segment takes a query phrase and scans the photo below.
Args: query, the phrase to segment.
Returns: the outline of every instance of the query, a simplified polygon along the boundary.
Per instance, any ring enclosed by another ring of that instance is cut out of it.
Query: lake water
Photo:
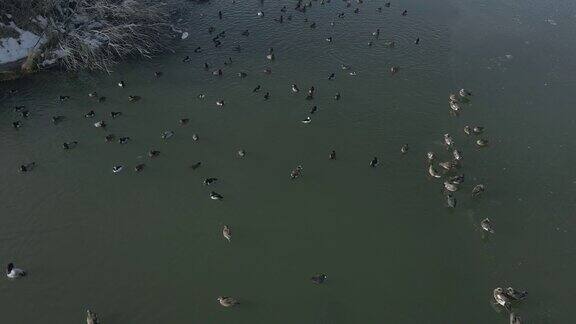
[[[576,317],[572,303],[576,262],[575,177],[576,114],[574,110],[576,4],[569,1],[427,1],[407,0],[384,7],[384,1],[369,1],[346,8],[341,0],[323,4],[315,0],[305,14],[293,11],[295,1],[230,1],[181,4],[180,27],[190,33],[189,39],[178,41],[174,52],[148,61],[134,61],[115,66],[112,75],[46,73],[0,85],[1,211],[0,224],[0,260],[29,270],[29,276],[18,281],[0,280],[3,323],[82,323],[88,307],[109,323],[508,323],[507,312],[491,306],[493,288],[500,286],[527,289],[530,296],[513,308],[529,323],[571,323]],[[428,177],[426,151],[435,151],[441,161],[452,157],[442,144],[444,133],[451,133],[464,158],[460,170],[467,178],[456,194],[456,209],[446,208],[442,181]],[[474,93],[458,118],[450,114],[447,95],[464,87]],[[462,130],[465,125],[484,125],[489,147],[481,149]],[[12,107],[24,104],[31,113],[18,131],[11,126],[19,117]],[[215,299],[219,296],[236,296],[242,305],[226,310]],[[104,142],[108,133],[132,138],[128,145]],[[496,234],[485,235],[478,223],[489,216]],[[482,182],[488,190],[478,199],[471,199],[471,189]],[[309,280],[315,273],[327,273],[327,283],[317,286]],[[286,3],[293,20],[274,21]],[[20,173],[17,167],[32,160],[38,164],[32,172]],[[221,48],[214,48],[210,39],[225,29]],[[220,234],[225,223],[233,230],[230,244]],[[290,170],[302,164],[302,177],[291,181]],[[93,90],[108,98],[101,104],[87,96]],[[311,85],[318,89],[314,101],[304,100]],[[60,146],[67,141],[79,141],[77,148],[66,151]],[[109,124],[105,131],[91,125],[101,118]],[[220,202],[209,199],[211,189],[225,196]],[[165,141],[160,138],[164,130],[174,130],[175,136]],[[220,179],[209,187],[202,185],[208,176]],[[277,59],[269,62],[265,56],[272,46]],[[67,118],[54,126],[49,118],[59,115]],[[156,159],[146,156],[151,148],[162,152]],[[375,169],[368,166],[374,155],[381,161]],[[124,171],[113,175],[112,166],[124,164]],[[132,170],[139,162],[147,165],[140,174]],[[121,111],[124,115],[111,120],[109,111]],[[127,95],[142,96],[139,102],[128,102]],[[96,112],[94,120],[83,117],[90,109]],[[242,160],[235,154],[240,148],[248,152]],[[302,89],[298,94],[289,89],[293,82]],[[178,126],[179,118],[190,118],[188,125]],[[203,165],[194,171],[188,167],[199,160]],[[331,150],[337,150],[337,160],[327,159]],[[400,154],[402,144],[409,144],[408,154]],[[59,102],[58,95],[72,96],[67,102]],[[223,109],[214,105],[218,99],[226,100]],[[222,78],[210,73],[222,66]],[[389,72],[392,65],[401,68],[394,76]],[[209,25],[217,28],[213,36],[207,33]],[[8,89],[18,89],[18,94],[7,96]],[[379,40],[370,35],[379,27]],[[251,93],[258,83],[263,91]],[[384,45],[394,39],[394,49]],[[300,122],[311,115],[311,124]],[[270,76],[261,72],[271,66]],[[340,91],[341,101],[332,99]]]

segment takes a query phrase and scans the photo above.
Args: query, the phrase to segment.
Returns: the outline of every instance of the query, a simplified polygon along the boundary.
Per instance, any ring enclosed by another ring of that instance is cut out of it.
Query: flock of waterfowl
[[[456,146],[455,140],[451,134],[445,133],[442,139],[451,156],[443,160],[434,152],[427,152],[426,156],[428,173],[431,178],[443,180],[443,190],[448,208],[455,208],[457,203],[455,195],[464,181],[465,175],[459,172],[462,165],[463,153]],[[509,287],[505,288],[498,287],[493,290],[494,303],[510,311],[510,324],[521,324],[521,319],[512,310],[513,305],[527,296],[526,292]],[[462,88],[458,93],[448,95],[451,114],[459,115],[469,103],[472,93]],[[489,140],[481,136],[485,131],[484,127],[476,125],[465,125],[462,130],[467,137],[473,137],[476,145],[481,148],[488,147]],[[31,114],[24,106],[17,106],[13,109],[22,118],[11,123],[15,129],[20,129]],[[7,278],[14,279],[26,276],[26,271],[15,267],[13,263],[9,263],[6,268]],[[208,33],[215,36],[212,40],[214,47],[221,47],[227,31],[216,32],[216,27],[209,27]],[[224,307],[232,307],[240,304],[237,299],[229,296],[219,296],[216,301]],[[304,13],[312,7],[313,1],[306,2],[299,0],[293,8],[295,12]],[[289,9],[284,5],[280,10],[279,17],[273,19],[280,23],[292,20],[292,14],[287,14]],[[116,141],[121,144],[130,143],[130,137],[117,137],[113,134],[106,134],[103,139],[107,142]],[[491,235],[495,232],[489,218],[485,218],[479,223],[482,230]],[[486,189],[485,184],[476,184],[471,191],[471,196],[475,198],[481,196]],[[19,172],[30,172],[37,166],[36,162],[27,162],[19,166]],[[328,277],[322,272],[311,277],[311,281],[316,284],[324,284]],[[290,173],[290,179],[296,179],[302,176],[303,167],[299,164]],[[232,230],[227,224],[222,227],[222,235],[229,243],[232,238]],[[98,319],[95,313],[87,310],[87,324],[98,324]],[[62,143],[62,149],[71,150],[78,146],[78,140]],[[92,123],[94,127],[106,130],[108,121],[102,119]],[[310,86],[306,93],[306,100],[313,100],[316,92],[315,86]],[[91,91],[89,98],[98,102],[104,102],[107,98]],[[159,135],[166,141],[175,135],[174,131],[166,130]],[[276,60],[276,54],[271,47],[265,56],[267,60]],[[214,200],[220,200],[224,198],[221,194],[211,190],[209,197]],[[119,173],[125,169],[122,164],[112,165],[112,173]],[[93,109],[84,114],[85,119],[94,119],[98,115]],[[380,28],[372,33],[374,40],[367,45],[371,47],[380,36]],[[113,111],[109,113],[110,120],[123,116],[121,111]],[[66,116],[52,116],[52,123],[57,124],[65,120]],[[157,150],[150,150],[147,156],[152,159],[159,156],[161,152]],[[142,172],[145,167],[144,162],[133,166],[134,172]],[[212,177],[204,179],[204,185],[208,186],[216,182],[217,178]],[[129,102],[138,102],[142,97],[130,94],[127,98]],[[369,167],[377,167],[379,162],[376,156],[369,161]],[[400,154],[408,154],[409,147],[407,143],[400,148]],[[211,72],[215,76],[220,76],[224,73],[222,67]],[[301,90],[296,83],[290,86],[292,92],[297,93]],[[246,150],[241,149],[237,151],[238,158],[245,158]],[[392,66],[389,72],[393,75],[399,72],[399,66]],[[300,121],[306,125],[313,121],[310,115]],[[252,90],[253,94],[262,91],[262,85],[257,85]],[[217,107],[223,107],[226,103],[222,98],[216,101]],[[330,160],[336,160],[336,151],[332,150],[328,156]],[[177,123],[182,126],[188,123],[190,119],[182,118]],[[189,167],[194,170],[201,166],[203,162],[196,162]],[[312,0],[322,5],[332,2],[329,0]],[[119,80],[118,87],[126,88],[128,83]],[[346,9],[352,7],[352,1],[344,0]],[[245,30],[238,35],[246,37],[250,35],[249,30]],[[340,100],[342,95],[338,92],[333,96],[334,100]],[[234,59],[228,58],[224,64],[226,66],[231,65]],[[388,41],[385,46],[392,47],[396,46],[394,41]],[[59,101],[67,101],[70,96],[59,96]],[[263,96],[266,101],[271,97],[270,92],[266,92]],[[239,72],[238,77],[243,78],[247,76],[247,72]],[[266,16],[263,11],[258,11],[257,16],[262,18]],[[182,61],[187,63],[193,59],[187,55]],[[309,114],[313,115],[318,109],[314,105]],[[223,12],[219,11],[216,19],[223,19]],[[267,74],[273,73],[268,66],[263,72]],[[344,18],[346,12],[340,12],[337,18]],[[210,64],[204,63],[204,70],[210,70]],[[334,80],[335,73],[328,75],[328,80]],[[197,47],[193,52],[201,53],[203,48]],[[160,78],[163,72],[155,72],[155,77]],[[342,65],[342,70],[350,70],[350,66]],[[193,141],[199,140],[199,135],[193,134]],[[421,42],[418,36],[413,43],[417,45]],[[392,3],[386,2],[383,7],[390,8]],[[325,41],[332,42],[334,36],[329,36]],[[400,15],[405,16],[409,13],[404,9]],[[310,23],[309,28],[315,28],[317,23]],[[353,10],[356,15],[359,11],[358,7]],[[377,11],[382,12],[383,8],[378,6]],[[355,71],[349,71],[350,75],[356,75]],[[235,50],[240,51],[240,46],[236,45]],[[357,0],[358,5],[362,4],[363,0]],[[201,94],[197,97],[203,99],[205,95]]]

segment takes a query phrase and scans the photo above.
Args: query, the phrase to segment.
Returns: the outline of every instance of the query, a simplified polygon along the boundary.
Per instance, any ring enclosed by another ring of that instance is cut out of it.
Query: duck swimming
[[[260,91],[261,87],[261,85],[257,85],[253,90],[252,92],[255,93]]]
[[[375,167],[377,166],[379,162],[378,163],[378,158],[376,157],[374,157],[371,161],[369,165],[371,166],[369,167]]]
[[[188,118],[183,118],[178,120],[178,125],[183,126],[187,124],[188,124],[189,120]]]
[[[121,165],[114,165],[112,169],[113,173],[118,173],[122,171],[123,170],[123,166]]]
[[[454,184],[456,184],[458,185],[463,183],[465,178],[464,174],[459,174],[461,175],[456,175],[452,177],[449,178],[449,181]]]
[[[454,162],[450,161],[445,161],[447,162],[440,162],[439,165],[446,170],[449,171],[455,167],[456,166]]]
[[[122,115],[122,112],[116,112],[112,111],[111,113],[110,111],[110,117],[114,119],[115,118]]]
[[[331,73],[328,78],[328,80],[334,80],[335,78],[335,73]]]
[[[126,144],[130,141],[130,137],[120,137],[118,141],[121,144]]]
[[[329,155],[329,159],[331,160],[335,160],[336,158],[336,151],[334,150],[332,150]]]
[[[406,154],[408,151],[408,144],[404,144],[401,148],[400,150],[402,154]]]
[[[466,135],[471,135],[472,131],[471,133],[471,127],[467,125],[465,126],[464,126],[463,130]]]
[[[312,123],[311,122],[311,118],[309,117],[307,117],[301,121],[301,123],[306,124]]]
[[[237,155],[241,158],[245,157],[246,153],[245,150],[241,149],[239,151],[238,149]]]
[[[271,93],[267,92],[266,93],[264,96],[264,100],[268,100],[270,98],[270,94]]]
[[[390,69],[390,73],[393,75],[397,73],[399,71],[399,67],[396,66],[392,66]]]
[[[450,181],[445,181],[444,184],[444,188],[449,191],[452,192],[456,192],[458,190],[458,186],[455,184],[448,182]]]
[[[457,204],[457,202],[453,195],[449,193],[446,196],[446,201],[447,207],[451,208],[455,208]]]
[[[430,151],[431,152],[427,152],[426,157],[427,155],[428,162],[430,163],[436,158],[435,153]]]
[[[484,127],[480,126],[475,126],[474,128],[473,126],[472,132],[473,134],[478,135],[483,133],[484,131]]]
[[[434,167],[432,164],[430,164],[428,170],[429,175],[435,178],[441,178],[441,176],[438,172]]]
[[[13,263],[9,263],[7,266],[6,271],[6,276],[11,279],[15,279],[26,276],[26,271],[23,270],[15,267]]]
[[[494,289],[493,293],[493,297],[495,301],[497,304],[502,306],[508,310],[509,312],[511,309],[511,307],[509,299],[507,295],[505,294],[503,289],[499,287],[498,287]]]
[[[193,134],[192,136],[192,140],[194,141],[198,141],[199,140],[199,136],[197,134]]]
[[[198,162],[194,164],[189,167],[193,170],[194,170],[198,169],[201,165],[202,163],[200,162]]]
[[[223,107],[225,103],[224,100],[221,99],[217,101],[216,104],[217,106],[222,107]]]
[[[231,240],[231,229],[226,225],[224,225],[222,232],[223,235],[225,239],[229,240],[227,241],[230,242]]]
[[[118,84],[118,86],[122,88],[126,86],[125,85],[124,81],[119,81]]]
[[[20,121],[16,121],[12,123],[13,128],[18,129],[22,127],[22,122]]]
[[[64,116],[58,115],[60,116],[53,116],[51,119],[53,124],[57,125],[58,124],[66,119],[66,117]]]
[[[517,290],[511,287],[507,287],[505,292],[507,296],[515,300],[522,300],[526,298],[529,292]]]
[[[148,152],[148,156],[151,158],[157,157],[159,156],[161,152],[157,150],[151,150]]]
[[[466,97],[472,96],[472,93],[464,89],[460,89],[462,90],[459,90],[459,95],[463,98],[468,98]]]
[[[62,145],[63,149],[68,150],[73,148],[77,146],[78,142],[77,141],[73,141],[71,142],[64,142]]]
[[[462,154],[459,150],[455,149],[453,151],[453,156],[455,161],[461,161],[462,159]]]
[[[478,139],[476,142],[476,144],[480,147],[484,147],[488,146],[488,142],[489,143],[487,139]]]
[[[453,139],[450,134],[446,133],[445,135],[444,133],[444,143],[449,147],[453,145],[454,143]]]
[[[209,185],[217,181],[219,179],[215,178],[208,178],[203,181],[204,185]]]
[[[317,106],[313,106],[310,112],[310,114],[314,114],[317,110],[318,109]]]
[[[128,101],[131,102],[135,102],[140,100],[142,98],[139,96],[133,95],[129,95],[128,97]]]
[[[296,84],[292,84],[291,89],[293,90],[291,91],[295,93],[299,92],[299,89]]]
[[[449,104],[451,109],[454,113],[456,113],[460,112],[461,108],[458,103],[459,102],[452,101],[451,100]]]
[[[95,112],[92,110],[90,111],[83,116],[86,118],[91,118],[95,117]]]
[[[225,296],[223,297],[218,297],[217,299],[221,306],[222,305],[224,307],[230,307],[241,304],[237,301],[237,300],[231,297]]]
[[[302,174],[303,167],[300,165],[299,165],[294,169],[292,170],[290,175],[291,179],[295,179],[301,176]]]
[[[322,273],[323,274],[317,274],[311,277],[311,281],[316,284],[320,284],[324,283],[327,279],[327,275]]]
[[[162,133],[161,138],[165,140],[170,138],[174,136],[175,134],[174,132],[170,130],[167,130]]]
[[[491,225],[491,222],[489,218],[484,218],[480,223],[481,227],[483,230],[492,234],[494,233],[494,231]]]
[[[105,140],[106,142],[110,142],[114,140],[115,139],[115,135],[113,134],[109,134],[105,136]]]
[[[336,100],[340,100],[341,96],[342,95],[338,92],[334,95],[334,99]]]
[[[134,170],[135,172],[139,172],[143,171],[143,170],[145,166],[145,164],[141,163],[142,164],[137,164],[134,168]]]
[[[522,324],[522,320],[520,316],[517,315],[513,312],[511,312],[509,318],[509,324]]]
[[[86,321],[87,324],[98,324],[99,322],[96,314],[93,312],[89,310],[87,310],[87,314]]]
[[[210,194],[210,198],[213,200],[222,200],[223,198],[223,196],[214,191],[213,190]]]

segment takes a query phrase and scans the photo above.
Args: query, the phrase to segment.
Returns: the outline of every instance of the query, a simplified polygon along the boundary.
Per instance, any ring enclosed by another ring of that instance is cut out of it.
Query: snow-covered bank
[[[40,36],[28,31],[18,28],[12,21],[7,25],[0,23],[0,27],[15,31],[19,36],[15,37],[10,37],[0,38],[0,65],[17,62],[26,58],[30,52],[45,44],[47,40],[44,36]]]

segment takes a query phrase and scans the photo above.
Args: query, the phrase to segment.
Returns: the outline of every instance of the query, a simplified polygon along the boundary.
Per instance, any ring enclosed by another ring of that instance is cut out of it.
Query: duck
[[[436,156],[434,152],[430,151],[428,153],[427,151],[426,157],[427,155],[427,159],[429,163],[433,161],[434,159],[435,161]]]
[[[270,96],[270,94],[271,93],[267,92],[266,93],[264,96],[264,100],[269,100]]]
[[[21,121],[14,121],[12,124],[13,128],[17,129],[21,128],[23,124],[22,123]]]
[[[317,106],[313,106],[310,112],[310,114],[314,114],[317,110],[318,109]]]
[[[98,93],[94,91],[95,92],[92,92],[88,93],[88,97],[92,98],[96,98],[98,97]]]
[[[95,113],[94,110],[91,110],[83,116],[86,118],[91,118],[95,117]]]
[[[454,160],[457,161],[461,161],[462,159],[462,154],[459,150],[455,149],[454,149],[452,153],[453,153]]]
[[[95,123],[94,122],[94,127],[99,128],[104,128],[106,127],[106,123],[103,121],[99,121]]]
[[[300,91],[297,85],[296,84],[292,84],[291,88],[292,90],[292,92],[296,93]]]
[[[454,143],[453,139],[450,134],[446,133],[445,135],[444,133],[444,143],[449,147],[453,145]]]
[[[167,130],[163,132],[161,136],[162,139],[166,140],[174,136],[175,134],[174,132],[170,130]]]
[[[440,162],[439,165],[446,170],[449,171],[456,166],[455,165],[452,161],[447,161],[445,162]]]
[[[455,95],[457,94],[451,93],[449,96],[449,102],[457,102],[459,101],[457,96]]]
[[[126,144],[130,141],[130,137],[120,137],[118,141],[121,144]]]
[[[245,150],[241,149],[239,150],[238,150],[237,154],[240,158],[244,158],[246,154]]]
[[[390,73],[393,75],[397,73],[399,71],[399,67],[396,66],[392,66],[390,69]]]
[[[189,123],[189,118],[183,118],[178,120],[178,125],[183,126]]]
[[[357,72],[353,71],[348,73],[350,74],[348,75],[352,76],[356,76],[357,74]]]
[[[486,139],[478,139],[476,142],[476,144],[480,147],[484,147],[488,146],[489,141]]]
[[[314,28],[312,29],[316,28],[316,24],[314,21],[310,26],[310,28]]]
[[[124,88],[125,86],[125,82],[123,81],[119,81],[118,84],[119,87]]]
[[[371,159],[369,166],[370,164],[370,167],[375,167],[377,166],[379,162],[377,157],[373,157],[372,161]]]
[[[373,41],[369,41],[367,44],[368,48],[369,47],[373,46],[374,42]]]
[[[262,11],[258,11],[257,14],[258,17],[263,17],[264,16],[264,12]]]
[[[469,125],[465,125],[467,126],[464,126],[463,130],[466,135],[470,135],[472,134],[471,127]]]
[[[240,304],[237,300],[231,297],[227,296],[222,296],[217,298],[218,302],[224,307],[232,307]]]
[[[86,323],[89,324],[98,324],[99,322],[96,314],[90,310],[87,310]]]
[[[203,181],[204,185],[209,185],[217,181],[219,179],[215,178],[207,178]]]
[[[428,170],[429,175],[435,178],[441,178],[441,176],[437,170],[436,170],[432,164],[430,164]]]
[[[114,119],[115,118],[122,115],[122,112],[116,112],[112,111],[111,113],[110,111],[110,117]]]
[[[31,163],[24,164],[19,166],[19,171],[25,173],[23,172],[28,172],[33,170],[35,168],[36,164],[35,162],[29,162]]]
[[[98,98],[98,102],[100,102],[101,103],[106,101],[106,97],[104,96],[102,96]]]
[[[301,123],[306,124],[312,123],[311,122],[311,118],[309,117],[307,117],[301,121]]]
[[[194,141],[198,141],[199,139],[199,137],[195,132],[192,136],[192,140]]]
[[[449,191],[452,192],[456,192],[458,190],[458,186],[455,184],[448,181],[445,181],[444,184],[444,188]]]
[[[195,170],[199,168],[202,164],[201,162],[197,162],[193,164],[189,167],[193,170]]]
[[[62,145],[63,149],[68,150],[73,148],[77,146],[78,142],[77,141],[73,141],[71,142],[64,142]]]
[[[159,156],[161,152],[157,150],[151,150],[148,152],[148,156],[151,158],[157,157]]]
[[[484,218],[480,223],[481,228],[485,231],[492,234],[494,233],[494,231],[491,225],[491,222],[489,218]]]
[[[60,95],[59,98],[60,101],[66,101],[70,99],[70,96],[66,95]]]
[[[204,65],[204,70],[209,70],[210,69],[210,65],[206,62],[205,61],[203,67]]]
[[[497,304],[502,306],[508,310],[510,311],[511,309],[510,301],[508,297],[505,293],[503,289],[499,287],[498,287],[494,289],[493,293],[493,297],[494,299]]]
[[[330,43],[334,40],[333,39],[332,37],[327,37],[325,40]]]
[[[407,10],[404,10],[401,15],[403,16],[407,16],[407,12],[408,14]]]
[[[134,168],[135,172],[140,172],[144,169],[145,165],[144,163],[140,163],[142,164],[137,164]]]
[[[385,2],[385,7],[389,8],[391,5],[390,1],[389,3],[388,1],[386,4]]]
[[[205,94],[201,94],[203,93],[197,95],[198,100],[199,99],[204,99],[205,98]]]
[[[239,72],[238,75],[238,77],[243,78],[247,77],[247,73],[245,72]]]
[[[515,300],[522,300],[526,298],[528,294],[528,292],[519,290],[517,290],[511,287],[507,287],[505,292],[507,296]]]
[[[418,39],[417,37],[414,43],[417,45],[419,44],[420,40],[419,36]]]
[[[295,179],[301,176],[302,174],[303,167],[300,165],[299,165],[294,169],[292,170],[290,175],[291,179]]]
[[[105,141],[107,142],[111,142],[115,139],[115,135],[113,134],[109,134],[105,136]]]
[[[24,110],[20,112],[21,117],[23,118],[27,118],[31,115],[30,114],[28,110]]]
[[[483,133],[484,131],[484,127],[480,126],[475,126],[474,128],[473,126],[472,132],[473,134],[478,135]]]
[[[269,60],[274,60],[275,58],[275,57],[274,53],[270,53],[266,55],[266,58]]]
[[[449,178],[449,181],[454,184],[456,184],[458,185],[463,183],[465,178],[464,174],[459,174],[461,175],[456,175]]]
[[[329,155],[329,160],[335,160],[336,158],[336,151],[334,150],[332,150]]]
[[[114,165],[112,169],[113,173],[118,173],[122,171],[123,170],[123,166],[121,165]]]
[[[223,198],[223,196],[218,193],[214,191],[211,191],[210,196],[211,199],[214,200],[222,200]]]
[[[160,78],[162,76],[162,72],[160,71],[156,71],[155,70],[154,75],[156,78]]]
[[[64,116],[59,115],[57,116],[53,116],[51,119],[53,124],[58,124],[66,119],[66,117]]]
[[[217,106],[222,107],[223,107],[225,103],[224,100],[221,99],[217,101],[216,104]]]
[[[482,194],[485,190],[485,186],[483,184],[479,184],[475,186],[472,191],[472,195],[473,197],[477,197]]]
[[[334,99],[336,100],[340,100],[341,96],[342,95],[338,92],[334,95]]]
[[[509,318],[509,324],[522,324],[522,320],[520,316],[517,315],[513,312],[511,312]]]
[[[351,68],[349,65],[341,64],[341,69],[344,70],[350,70]]]
[[[183,58],[182,61],[183,62],[185,63],[190,61],[191,60],[190,56],[187,56]],[[197,48],[193,51],[197,53],[198,52],[198,48]]]
[[[317,274],[311,277],[311,281],[316,284],[320,284],[324,283],[327,279],[327,275],[322,273],[321,274]]]
[[[465,98],[470,97],[468,96],[472,96],[472,93],[467,90],[463,89],[460,89],[459,92],[460,97]]]
[[[457,202],[455,198],[452,194],[448,193],[447,195],[446,193],[446,201],[447,207],[451,208],[455,208],[457,204]]]
[[[378,27],[375,32],[372,33],[372,37],[373,36],[377,38],[378,38],[380,34],[380,30]]]
[[[249,30],[245,29],[247,30],[245,30],[240,34],[243,36],[249,36]]]
[[[451,110],[456,113],[460,112],[461,108],[458,103],[459,102],[454,101],[450,101],[449,105],[450,105]]]
[[[133,95],[129,95],[128,97],[128,101],[131,102],[135,102],[140,100],[142,98],[139,96]]]
[[[231,240],[231,230],[229,226],[225,225],[224,226],[222,230],[223,237],[230,242]]]
[[[408,145],[409,144],[406,144],[402,145],[402,146],[400,150],[402,154],[406,154],[407,153],[409,148]]]
[[[335,78],[335,73],[331,73],[328,78],[328,80],[334,80]]]
[[[272,73],[272,69],[270,67],[266,67],[263,71],[264,73],[269,75],[270,74]]]
[[[214,71],[213,70],[212,75],[217,76],[221,76],[223,75],[223,71],[222,69],[218,69]]]
[[[8,263],[7,267],[6,268],[6,276],[11,279],[15,279],[26,276],[27,272],[23,270],[15,267],[13,263]]]

